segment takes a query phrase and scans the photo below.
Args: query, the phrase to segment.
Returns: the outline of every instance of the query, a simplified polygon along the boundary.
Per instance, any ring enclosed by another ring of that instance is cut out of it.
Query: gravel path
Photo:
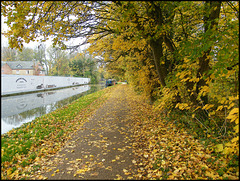
[[[88,121],[84,123],[81,129],[77,131],[77,132],[64,148],[47,163],[46,168],[46,172],[42,174],[45,177],[52,180],[59,180],[63,179],[66,180],[85,179],[83,180],[92,179],[90,180],[99,179],[105,180],[108,179],[112,180],[115,179],[135,179],[136,169],[134,157],[132,153],[131,122],[129,114],[130,114],[130,107],[127,100],[125,90],[127,85],[118,85],[113,91],[110,97],[93,115]]]

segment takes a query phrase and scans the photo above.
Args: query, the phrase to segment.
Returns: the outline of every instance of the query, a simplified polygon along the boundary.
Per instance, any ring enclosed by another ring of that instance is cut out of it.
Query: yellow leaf
[[[10,175],[12,172],[12,168],[9,168],[7,171],[7,175]]]
[[[224,109],[223,108],[223,106],[218,106],[217,110],[216,111]]]
[[[230,153],[231,153],[231,149],[229,147],[225,147],[223,151],[223,154],[227,154],[226,155]]]
[[[235,108],[231,110],[229,114],[232,114],[239,113],[239,108]]]
[[[58,169],[54,172],[59,172],[59,169]]]
[[[239,122],[239,118],[238,117],[235,121],[235,122],[238,126]]]
[[[238,133],[239,133],[239,125],[238,125],[234,127],[235,132]]]
[[[229,175],[225,173],[224,175],[223,173],[223,177],[226,177],[231,180],[239,180],[239,177],[234,176],[230,175]]]
[[[232,146],[232,143],[229,142],[225,144],[225,146],[230,147]]]
[[[211,178],[216,179],[217,175],[214,175],[214,173],[207,171],[206,171],[205,175]]]
[[[203,164],[199,166],[206,168],[207,170],[208,168],[209,167],[205,164]]]
[[[211,158],[211,155],[207,154],[206,153],[205,158]]]
[[[124,169],[123,169],[124,174],[126,175],[130,175],[132,173],[128,172],[128,170]]]
[[[190,108],[187,103],[178,103],[175,107],[175,108],[179,107],[180,110],[187,109],[189,109]]]
[[[201,109],[206,109],[207,110],[213,107],[215,105],[211,104],[207,104]]]
[[[147,158],[148,158],[148,154],[144,154],[144,157]]]
[[[123,172],[129,172],[125,169],[123,169]]]
[[[233,143],[238,141],[239,140],[239,136],[236,137],[231,140],[232,144]]]
[[[234,122],[238,117],[238,115],[234,114],[229,114],[227,118],[228,119],[230,119],[230,122]]]
[[[223,144],[219,144],[217,145],[216,146],[215,151],[218,152],[222,152],[223,150]]]
[[[36,157],[35,160],[36,161],[40,161],[40,157]]]

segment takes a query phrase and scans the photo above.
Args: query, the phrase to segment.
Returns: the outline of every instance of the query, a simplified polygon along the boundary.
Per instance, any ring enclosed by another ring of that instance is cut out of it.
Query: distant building
[[[32,75],[41,76],[45,76],[45,71],[42,64],[40,62],[26,61],[1,61],[1,74],[5,74],[22,75]]]

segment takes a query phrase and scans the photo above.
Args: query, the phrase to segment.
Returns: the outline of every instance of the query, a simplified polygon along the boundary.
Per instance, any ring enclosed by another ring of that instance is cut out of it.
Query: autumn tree
[[[68,1],[64,2],[56,1],[26,1],[22,2],[12,1],[5,1],[1,3],[2,7],[1,12],[3,16],[8,17],[6,22],[10,29],[5,35],[9,37],[9,45],[11,48],[14,47],[21,49],[23,48],[23,42],[28,43],[35,40],[43,42],[47,40],[51,36],[53,39],[53,45],[58,45],[63,48],[77,48],[86,42],[87,38],[92,35],[97,34],[101,34],[103,36],[110,31],[108,27],[100,21],[98,20],[101,15],[101,13],[106,12],[109,2]],[[66,42],[71,39],[75,39],[76,38],[82,38],[86,40],[74,46],[71,45],[67,47]]]

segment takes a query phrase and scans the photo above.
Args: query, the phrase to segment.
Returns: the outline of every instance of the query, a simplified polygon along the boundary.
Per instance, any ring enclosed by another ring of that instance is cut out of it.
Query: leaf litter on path
[[[117,179],[121,178],[123,179],[136,178],[133,173],[137,173],[137,167],[132,162],[132,160],[136,159],[132,153],[132,141],[131,137],[132,135],[131,128],[128,123],[132,121],[129,118],[131,113],[128,101],[126,95],[126,86],[117,86],[111,93],[110,97],[93,115],[88,121],[84,123],[81,129],[79,129],[70,141],[54,157],[50,159],[49,163],[45,168],[38,172],[40,174],[35,176],[36,179],[40,178],[53,179]],[[55,172],[58,168],[59,172]]]
[[[136,94],[128,85],[120,85],[113,88],[110,97],[79,130],[68,144],[46,164],[41,171],[37,172],[34,178],[39,179],[112,179],[120,180],[125,179],[171,179],[222,179],[227,176],[230,179],[238,179],[239,176],[228,171],[225,173],[218,172],[228,164],[224,159],[212,155],[211,145],[207,146],[203,146],[199,141],[182,129],[176,128],[172,122],[167,122],[162,119],[158,112],[155,112],[153,106],[145,103],[141,96]]]

